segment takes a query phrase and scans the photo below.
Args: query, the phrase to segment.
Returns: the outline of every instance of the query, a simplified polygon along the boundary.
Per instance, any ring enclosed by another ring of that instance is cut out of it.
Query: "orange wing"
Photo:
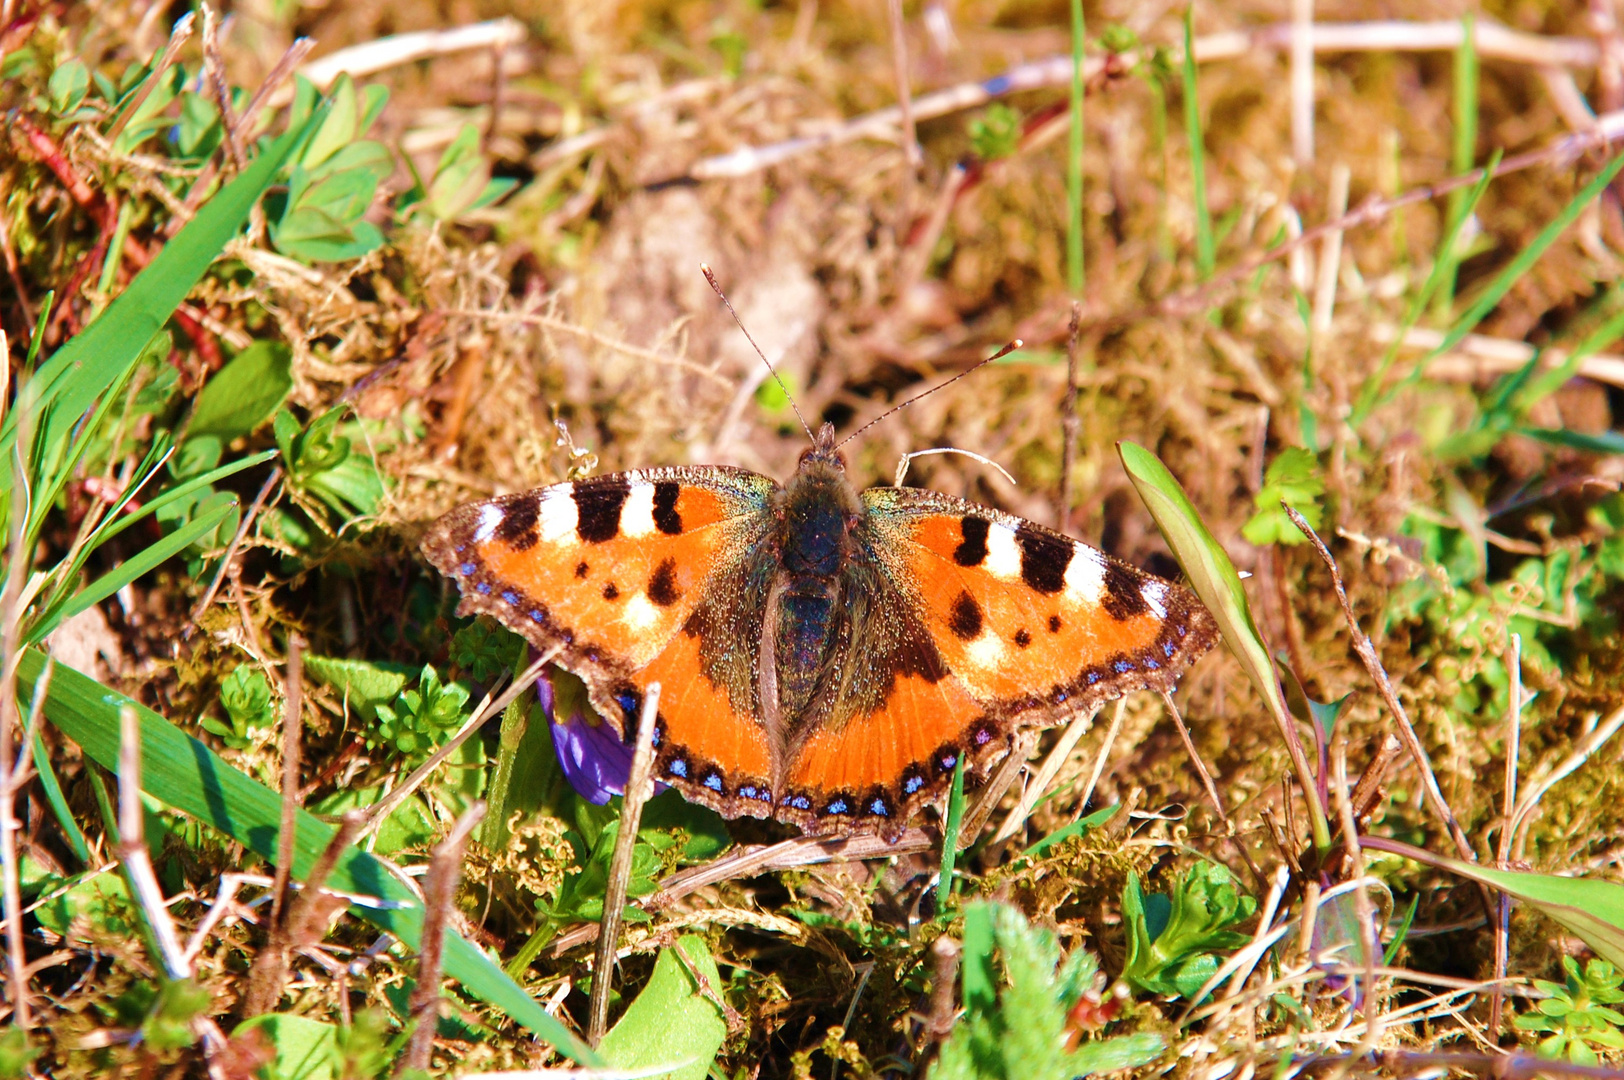
[[[1218,640],[1212,616],[1187,588],[1149,575],[1075,540],[1027,521],[933,493],[875,489],[891,505],[880,517],[898,531],[905,575],[912,582],[925,619],[947,665],[975,699],[1016,724],[1054,722],[1068,714],[1139,689],[1170,690],[1184,669]]]
[[[739,470],[714,467],[656,469],[604,476],[461,506],[437,521],[422,544],[429,561],[461,586],[463,597],[457,613],[487,613],[543,650],[563,646],[556,662],[582,676],[596,692],[621,683],[661,654],[700,603],[711,574],[741,554],[765,526],[764,508],[775,484],[765,477]],[[620,728],[619,709],[607,715]]]
[[[1213,618],[1188,589],[1139,571],[1075,540],[1016,517],[926,490],[877,488],[862,493],[869,512],[869,551],[934,646],[938,661],[919,674],[894,680],[880,707],[836,720],[811,734],[795,753],[780,814],[814,830],[896,829],[923,804],[940,798],[961,755],[978,772],[1008,751],[1011,733],[1022,727],[1052,725],[1136,689],[1170,690],[1182,672],[1218,640]]]

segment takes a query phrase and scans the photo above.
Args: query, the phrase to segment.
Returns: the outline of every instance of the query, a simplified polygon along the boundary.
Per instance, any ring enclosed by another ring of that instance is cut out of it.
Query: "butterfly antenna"
[[[785,397],[798,420],[807,434],[809,441],[816,441],[813,432],[796,404],[794,399],[779,373],[752,336],[725,295],[708,263],[701,262],[700,266],[702,273],[730,314],[784,393]]]
[[[994,354],[978,362],[962,372],[903,401],[857,429],[836,445],[837,449],[895,413],[971,374],[986,365],[994,362],[1022,347],[1024,343],[1021,339],[1014,339]]]

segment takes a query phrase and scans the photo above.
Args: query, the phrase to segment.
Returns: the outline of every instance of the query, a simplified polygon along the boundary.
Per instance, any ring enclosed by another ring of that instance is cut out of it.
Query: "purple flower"
[[[550,667],[536,685],[538,699],[549,722],[555,751],[566,778],[581,796],[596,805],[606,805],[612,796],[623,794],[628,780],[634,752],[591,708],[584,686],[574,676]],[[655,784],[656,793],[664,790],[665,784]]]

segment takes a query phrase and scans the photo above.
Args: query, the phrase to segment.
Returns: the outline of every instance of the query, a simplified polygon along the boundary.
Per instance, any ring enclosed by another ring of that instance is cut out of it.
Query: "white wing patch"
[[[995,576],[1007,580],[1020,579],[1022,567],[1021,551],[1017,543],[1015,530],[995,521],[989,527],[986,541],[987,554],[982,563],[983,568]]]
[[[654,507],[655,485],[645,482],[636,482],[631,485],[620,515],[620,535],[630,538],[638,538],[650,535],[656,531],[656,525],[653,517]]]
[[[1066,569],[1064,579],[1067,589],[1081,598],[1084,602],[1092,605],[1100,602],[1104,594],[1106,565],[1101,555],[1086,545],[1076,544],[1073,548],[1072,557]]]
[[[551,543],[557,543],[575,534],[579,519],[578,510],[573,494],[573,485],[564,484],[548,489],[541,493],[538,500],[538,526],[541,540]]]
[[[483,544],[491,539],[504,518],[504,514],[501,508],[495,505],[488,504],[481,507],[479,511],[478,521],[474,533],[475,542]]]
[[[1158,619],[1167,619],[1166,603],[1167,593],[1166,587],[1158,581],[1145,581],[1141,587],[1141,594],[1147,605]]]
[[[630,597],[625,603],[621,617],[628,627],[638,632],[644,631],[655,624],[660,618],[660,610],[654,606],[644,593],[638,592]]]

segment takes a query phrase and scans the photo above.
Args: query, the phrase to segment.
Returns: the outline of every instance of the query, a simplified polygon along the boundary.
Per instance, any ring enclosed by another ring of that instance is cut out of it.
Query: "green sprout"
[[[1519,1031],[1546,1034],[1538,1043],[1536,1052],[1539,1057],[1551,1060],[1566,1060],[1574,1064],[1592,1066],[1599,1064],[1598,1050],[1613,1051],[1624,1049],[1624,1014],[1608,1006],[1624,1000],[1624,978],[1606,961],[1594,958],[1587,963],[1582,977],[1574,958],[1563,956],[1561,961],[1566,973],[1565,985],[1545,980],[1535,980],[1535,986],[1550,996],[1536,1003],[1536,1011],[1515,1016],[1514,1025]]]

